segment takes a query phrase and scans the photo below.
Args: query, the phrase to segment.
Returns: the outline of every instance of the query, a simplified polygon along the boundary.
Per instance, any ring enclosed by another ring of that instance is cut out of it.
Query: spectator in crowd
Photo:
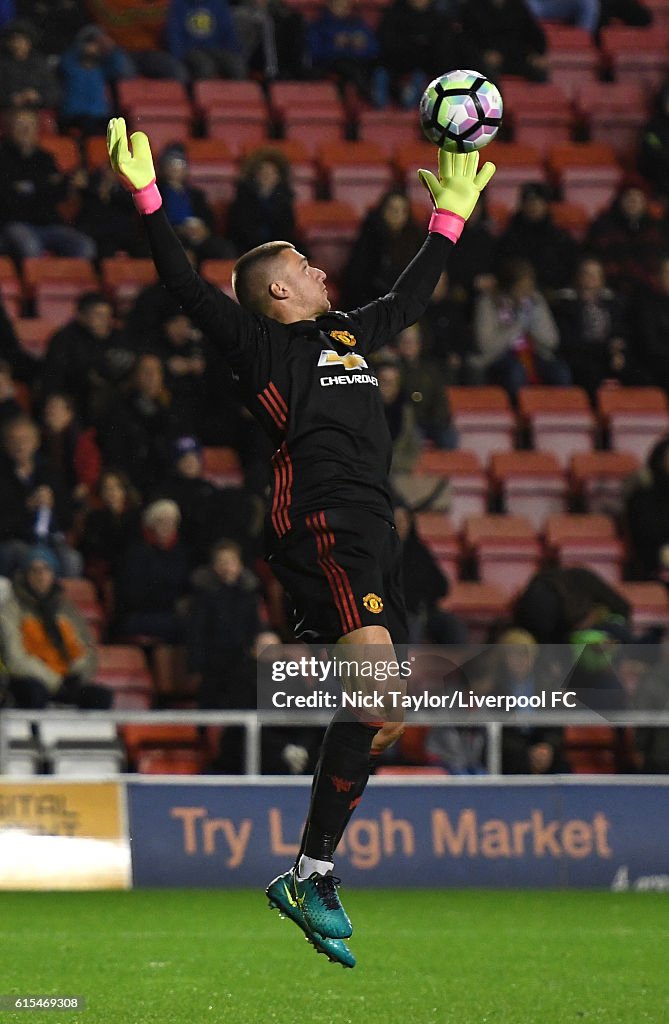
[[[158,182],[167,216],[185,246],[194,253],[198,262],[207,259],[229,258],[234,254],[226,240],[214,236],[214,215],[203,190],[195,187],[189,183],[189,170],[185,148],[180,144],[174,144],[167,147],[162,154],[158,167]]]
[[[550,192],[547,186],[539,182],[530,182],[522,186],[520,194],[520,204],[509,225],[499,240],[497,252],[498,259],[518,258],[528,260],[533,266],[539,287],[548,291],[567,286],[571,283],[576,263],[577,247],[569,235],[554,224],[549,206]]]
[[[171,395],[173,413],[178,420],[193,427],[199,427],[206,413],[207,399],[206,375],[207,367],[207,352],[201,332],[180,309],[165,319],[161,330],[151,344],[152,350],[162,359],[166,372],[166,383]]]
[[[98,135],[106,133],[106,126],[112,111],[110,104],[110,85],[124,78],[134,77],[134,68],[125,54],[98,25],[87,25],[79,31],[72,46],[62,56],[59,63],[59,72],[62,84],[62,98],[60,108],[61,125],[65,131],[75,127],[84,135]]]
[[[615,616],[624,621],[629,619],[630,607],[627,601],[598,575],[585,568],[579,567],[562,568],[550,567],[541,570],[533,576],[516,600],[514,607],[514,624],[528,631],[539,644],[565,644],[576,629],[587,629]]]
[[[228,213],[227,235],[238,254],[268,241],[279,239],[297,243],[293,203],[293,194],[290,182],[290,164],[277,149],[264,148],[251,153],[242,165],[235,196]]]
[[[321,12],[308,28],[308,46],[313,69],[320,78],[335,77],[341,89],[350,82],[355,86],[360,97],[366,100],[370,99],[370,85],[372,70],[378,51],[378,42],[375,34],[363,17],[355,11],[354,0],[326,0]]]
[[[188,80],[188,72],[184,63],[165,50],[165,41],[170,0],[114,0],[113,5],[101,0],[86,0],[90,15],[120,47],[127,51],[140,75],[151,78],[164,79],[175,79],[185,84]]]
[[[251,685],[249,694],[239,685],[244,659],[249,656],[260,627],[258,614],[257,579],[243,564],[240,546],[230,539],[221,539],[212,549],[209,569],[199,575],[199,585],[194,594],[187,622],[187,640],[189,667],[200,681],[199,702],[202,708],[227,708],[255,706],[255,686]]]
[[[631,545],[631,567],[633,575],[639,579],[660,579],[669,585],[669,437],[665,437],[654,446],[648,457],[645,469],[639,476],[627,499],[626,506],[626,526]]]
[[[413,513],[404,505],[397,505],[394,511],[395,526],[402,545],[402,555],[404,595],[408,614],[410,639],[412,643],[457,644],[466,643],[467,637],[466,627],[456,616],[439,608],[439,602],[449,594],[449,582],[429,549],[420,538]]]
[[[429,728],[425,742],[425,751],[427,764],[443,766],[450,774],[459,776],[468,775],[477,776],[487,774],[486,756],[487,752],[487,737],[485,727],[473,725],[456,727],[448,726],[433,726]],[[488,648],[468,658],[466,665],[466,671],[458,681],[460,690],[465,691],[471,690],[479,697],[487,696],[493,692],[495,681],[497,653],[493,648]],[[441,684],[443,687],[443,671]]]
[[[112,469],[104,469],[98,481],[96,500],[89,504],[78,546],[84,556],[86,575],[100,583],[115,576],[128,547],[140,538],[141,503],[139,494],[123,472]]]
[[[625,294],[632,294],[642,288],[651,285],[658,268],[660,255],[667,247],[667,235],[662,223],[650,213],[644,183],[633,179],[624,182],[617,196],[606,211],[594,220],[586,239],[586,248],[601,259],[608,280],[611,286]]]
[[[88,423],[99,410],[105,407],[111,387],[125,378],[133,366],[134,354],[123,334],[115,328],[112,304],[101,292],[86,292],[79,298],[75,317],[51,337],[45,362],[42,383],[45,393],[63,392],[73,396],[78,414]]]
[[[397,362],[386,361],[376,368],[379,388],[389,429],[393,444],[391,475],[410,472],[420,453],[421,441],[416,425],[414,411],[410,401],[402,389],[401,371]]]
[[[35,709],[45,708],[51,701],[87,709],[109,709],[112,703],[113,693],[105,687],[95,684],[96,658],[94,642],[86,623],[72,603],[65,597],[57,580],[58,563],[54,551],[39,544],[28,549],[14,583],[12,596],[3,606],[1,625],[4,658],[12,678],[11,689],[17,706]]]
[[[344,308],[354,308],[388,292],[411,259],[415,256],[424,240],[424,231],[412,217],[409,199],[401,192],[393,190],[384,195],[376,207],[371,210],[364,220],[358,237],[354,243],[344,275]]]
[[[29,18],[32,24],[39,27],[40,40],[43,50],[52,57],[59,57],[71,43],[76,34],[89,20],[84,6],[79,0],[16,0],[17,14],[23,18]]]
[[[663,257],[660,262],[654,290],[641,293],[634,320],[637,325],[637,337],[640,360],[644,368],[649,374],[651,380],[669,391],[669,257]]]
[[[12,255],[19,259],[44,255],[46,250],[56,255],[92,259],[97,255],[94,241],[71,226],[64,224],[57,210],[57,204],[67,197],[69,189],[68,181],[58,169],[52,155],[38,145],[38,113],[29,109],[16,109],[7,116],[7,134],[0,143],[0,245],[6,247]]]
[[[23,559],[27,548],[37,543],[50,547],[55,553],[61,574],[65,576],[79,576],[82,568],[82,559],[78,552],[68,545],[65,535],[71,524],[72,508],[66,484],[58,470],[40,452],[40,432],[35,422],[25,413],[6,424],[3,436],[3,451],[0,466],[0,575],[11,576]]]
[[[237,543],[244,554],[251,554],[255,540],[261,528],[262,510],[258,509],[258,504],[243,487],[220,488],[204,477],[203,454],[198,438],[191,436],[184,436],[177,439],[173,447],[173,466],[171,472],[157,487],[155,496],[170,498],[178,505],[181,515],[181,536],[191,555],[194,564],[200,564],[208,559],[213,544],[219,541],[223,532]]]
[[[601,26],[606,26],[612,23],[642,27],[650,25],[653,20],[653,14],[647,5],[639,0],[601,0]]]
[[[496,81],[500,75],[520,75],[532,81],[541,82],[547,80],[546,41],[543,30],[523,0],[465,0],[461,12],[462,36],[477,48],[471,56],[476,58],[474,66]]]
[[[143,537],[128,547],[120,562],[115,589],[116,610],[119,636],[146,635],[168,643],[180,644],[184,639],[184,620],[180,605],[187,592],[191,567],[187,552],[179,537],[180,512],[176,503],[167,499],[161,499],[150,504],[142,514]]]
[[[588,31],[594,35],[599,25],[601,10],[600,0],[527,0],[527,5],[536,19],[556,21],[575,25]]]
[[[379,65],[373,76],[373,102],[378,107],[385,107],[391,99],[397,101],[406,109],[415,109],[423,90],[428,82],[449,67],[464,66],[460,63],[454,23],[442,10],[442,6],[433,0],[394,0],[383,12],[377,33],[379,44]]]
[[[555,355],[559,342],[558,329],[546,301],[537,289],[533,268],[527,260],[513,259],[501,263],[497,275],[498,285],[494,291],[482,294],[477,300],[474,317],[474,335],[478,352],[476,363],[485,371],[489,382],[502,385],[515,400],[520,387],[528,384],[567,385],[572,381],[567,366]]]
[[[230,7],[226,0],[170,0],[167,28],[168,49],[173,57],[184,62],[194,80],[217,78],[244,79],[248,71],[244,60]]]
[[[22,414],[24,410],[18,400],[17,395],[16,383],[13,377],[10,363],[4,359],[0,359],[0,430],[4,429],[5,425]]]
[[[299,10],[294,9],[282,0],[241,0],[233,9],[233,15],[243,57],[251,75],[259,72],[266,82],[278,77],[290,80],[303,79],[306,73],[306,37],[304,16]]]
[[[28,20],[16,20],[9,25],[3,34],[2,54],[0,58],[0,107],[9,108],[27,108],[56,107],[59,97],[58,83],[45,56],[38,52],[35,47],[37,33],[33,25]]]
[[[23,382],[32,382],[37,375],[38,369],[38,362],[20,344],[12,321],[8,316],[0,294],[0,358],[9,364],[12,376],[17,380]]]
[[[95,241],[99,258],[103,259],[119,253],[125,253],[136,258],[146,257],[148,252],[145,239],[138,230],[138,218],[130,195],[120,184],[109,164],[105,163],[99,169],[89,172],[81,167],[77,173],[81,191],[81,200],[75,223],[78,230]]]
[[[69,395],[57,392],[49,395],[45,402],[42,414],[42,452],[53,466],[57,468],[67,487],[73,504],[82,504],[92,493],[97,485],[101,469],[101,457],[94,428],[84,428],[78,419],[74,402]]]
[[[423,355],[423,332],[418,323],[404,329],[396,338],[396,343],[402,380],[403,391],[408,395],[413,406],[416,425],[422,438],[431,441],[438,448],[452,449],[457,447],[458,439],[450,414],[443,376],[438,365]]]
[[[426,349],[431,359],[436,361],[446,384],[451,385],[476,383],[469,366],[469,358],[473,349],[472,331],[462,303],[453,300],[449,274],[444,270],[434,291],[422,322],[424,328],[426,343]]]
[[[452,288],[453,298],[461,304],[470,305],[479,292],[493,286],[494,282],[493,272],[497,245],[497,241],[492,232],[490,220],[487,213],[487,201],[484,193],[467,223],[466,228],[458,241],[458,246],[463,245],[458,250],[457,258],[449,263],[449,278]]]
[[[4,30],[9,23],[15,18],[16,12],[14,0],[0,0],[0,30]]]
[[[561,353],[569,366],[574,384],[584,387],[592,398],[604,380],[616,380],[624,384],[648,383],[629,345],[626,302],[607,286],[601,260],[585,256],[578,265],[573,288],[565,289],[557,293],[554,311],[562,340]]]
[[[653,190],[661,196],[666,196],[669,190],[669,83],[665,83],[657,95],[652,116],[643,128],[639,154],[639,168],[642,175],[653,185]]]
[[[493,693],[497,696],[528,697],[539,696],[547,687],[542,680],[538,662],[540,653],[536,640],[528,631],[516,627],[505,630],[497,640],[497,671]],[[502,774],[548,774],[568,770],[561,757],[563,729],[559,727],[545,727],[534,727],[504,728],[502,734]]]
[[[188,432],[188,425],[181,422],[173,411],[171,395],[166,385],[164,367],[159,357],[148,352],[139,356],[122,401],[114,403],[98,421],[98,437],[105,462],[124,470],[137,488],[146,493],[153,489],[165,475],[170,465],[170,447],[175,438]]]

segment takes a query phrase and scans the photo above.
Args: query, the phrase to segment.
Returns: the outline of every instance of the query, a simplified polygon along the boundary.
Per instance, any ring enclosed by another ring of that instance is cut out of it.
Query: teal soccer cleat
[[[353,929],[350,920],[339,899],[337,891],[339,880],[329,872],[325,875],[313,874],[308,879],[300,880],[294,870],[292,895],[296,900],[310,929],[325,937],[342,939],[350,937]]]
[[[290,918],[304,933],[306,938],[318,952],[326,955],[330,962],[340,964],[346,968],[353,968],[356,964],[356,959],[345,943],[341,939],[325,937],[312,930],[307,923],[295,895],[295,882],[292,869],[274,879],[265,890],[271,909],[278,909],[281,915]]]

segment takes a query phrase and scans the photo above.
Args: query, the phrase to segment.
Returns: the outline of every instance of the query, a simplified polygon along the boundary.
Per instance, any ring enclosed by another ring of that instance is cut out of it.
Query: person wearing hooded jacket
[[[666,230],[661,221],[654,217],[649,208],[646,186],[640,179],[628,178],[622,185],[611,205],[592,224],[584,246],[602,261],[609,284],[626,294],[631,294],[639,289],[651,285],[658,268],[659,260],[669,241]]]
[[[635,577],[643,579],[660,579],[669,585],[669,436],[665,436],[653,448],[649,455],[644,473],[629,496],[626,505],[626,515],[627,527],[631,543],[632,567]]]

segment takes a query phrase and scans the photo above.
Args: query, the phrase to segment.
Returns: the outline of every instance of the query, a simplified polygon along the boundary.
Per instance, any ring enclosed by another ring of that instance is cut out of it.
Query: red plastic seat
[[[397,170],[399,179],[410,201],[418,203],[424,208],[430,209],[429,199],[424,186],[420,182],[417,175],[417,169],[422,168],[436,171],[437,159],[437,148],[425,140],[419,140],[412,143],[397,146],[394,151],[393,158],[393,163]]]
[[[236,161],[227,142],[220,139],[191,139],[185,145],[191,184],[204,190],[209,201],[213,203],[220,200],[228,202],[234,197],[235,187],[239,172]]]
[[[520,188],[529,181],[544,181],[546,176],[544,164],[539,151],[533,146],[510,142],[493,141],[481,154],[480,163],[490,160],[495,164],[497,169],[494,177],[486,189],[487,200],[501,204],[506,207],[515,208],[518,203]]]
[[[600,54],[594,44],[592,36],[587,30],[568,25],[546,22],[542,24],[546,37],[548,46],[547,57],[550,81],[561,88],[570,99],[576,90],[584,81],[594,81],[598,75],[600,60]]]
[[[22,347],[35,358],[40,359],[45,357],[50,339],[57,328],[53,323],[50,317],[35,317],[31,318],[21,318],[14,320],[13,326]]]
[[[152,259],[137,259],[125,256],[115,256],[101,260],[101,278],[103,287],[114,303],[118,314],[127,313],[140,292],[146,287],[157,281],[157,272]]]
[[[23,269],[24,279],[28,292],[33,297],[37,316],[51,318],[54,329],[72,317],[75,311],[76,301],[84,292],[98,289],[98,281],[91,264],[84,259],[45,256],[47,257],[31,257],[24,260]]]
[[[362,141],[329,143],[320,148],[318,156],[319,162],[328,179],[332,199],[347,202],[361,215],[376,204],[393,183],[393,171],[383,151],[375,143]]]
[[[567,726],[564,731],[563,740],[564,755],[572,771],[577,774],[614,774],[616,770],[616,756],[617,742],[615,729],[609,726]]]
[[[581,120],[587,130],[592,141],[602,141],[611,144],[623,166],[633,166],[641,128],[648,119],[650,96],[647,89],[637,81],[624,82],[586,82],[578,88],[575,103]]]
[[[583,241],[588,230],[591,219],[586,209],[579,204],[564,202],[552,202],[550,206],[551,216],[556,226],[569,233],[579,243]]]
[[[310,153],[314,154],[320,145],[345,138],[346,114],[340,100],[336,87],[333,82],[310,82],[306,88],[304,82],[284,82],[274,82],[271,88],[271,106],[275,120],[281,125],[286,138],[299,140]]]
[[[626,582],[618,585],[617,589],[630,604],[633,625],[636,630],[640,631],[653,627],[667,628],[669,624],[669,594],[665,586],[658,582]]]
[[[236,260],[227,260],[217,259],[203,261],[200,268],[201,275],[207,280],[215,284],[230,297],[236,300],[232,286],[232,273]]]
[[[493,584],[507,594],[514,594],[524,587],[529,579],[537,570],[541,562],[542,550],[532,525],[525,517],[510,515],[488,515],[467,519],[464,529],[464,540],[467,547],[476,560],[479,578],[486,583]]]
[[[638,459],[631,454],[607,451],[594,451],[589,453],[579,453],[572,458],[570,472],[573,486],[587,512],[618,517],[622,512],[624,483],[638,467]]]
[[[85,164],[88,170],[92,172],[97,170],[101,167],[107,165],[109,161],[109,156],[107,147],[106,138],[102,136],[89,136],[84,143],[84,150]]]
[[[480,459],[476,453],[469,451],[445,451],[434,449],[422,451],[414,468],[414,476],[429,475],[441,476],[448,481],[449,497],[449,517],[455,528],[459,528],[467,517],[473,515],[481,515],[486,511],[488,490],[487,480]]]
[[[336,278],[343,269],[347,261],[351,246],[357,235],[359,223],[359,216],[353,207],[349,204],[332,200],[326,200],[307,203],[295,203],[296,219],[299,231],[310,251],[310,263]]]
[[[498,587],[484,582],[456,581],[452,585],[448,596],[439,605],[457,615],[468,625],[470,643],[485,643],[491,627],[496,623],[507,618],[510,613],[510,601],[508,595]]]
[[[162,775],[196,775],[201,773],[204,767],[204,757],[200,751],[188,748],[182,749],[165,749],[157,748],[140,751],[136,761],[136,770],[139,774]]]
[[[449,518],[442,513],[434,512],[423,512],[416,515],[416,528],[419,536],[431,551],[450,582],[458,578],[461,555],[459,540],[455,527]]]
[[[114,707],[118,709],[128,709],[132,708],[143,709],[149,707],[153,691],[153,684],[143,651],[139,648],[127,645],[98,645],[96,649],[98,664],[96,672],[96,682],[104,685],[114,691]]]
[[[539,530],[546,519],[553,514],[566,511],[568,494],[566,478],[557,458],[551,453],[532,451],[514,451],[493,454],[491,461],[491,474],[501,494],[505,510],[513,515],[524,516]]]
[[[622,169],[619,164],[612,146],[604,142],[583,142],[579,143],[563,143],[551,148],[548,162],[552,173],[559,184],[563,198],[567,202],[579,204],[589,210],[592,215],[597,214],[612,201],[622,177]]]
[[[73,603],[98,638],[105,623],[105,614],[94,586],[90,580],[83,578],[66,578],[60,582],[65,596]]]
[[[618,452],[627,452],[634,455],[641,461],[645,460],[654,444],[669,431],[669,404],[666,393],[660,387],[601,387],[597,394],[597,408],[608,431],[611,447]]]
[[[564,567],[585,566],[615,586],[621,580],[624,557],[624,546],[617,536],[613,520],[607,516],[591,514],[567,514],[551,516],[546,522],[545,541],[549,556],[557,559],[560,565]]]
[[[71,137],[50,134],[40,136],[38,144],[52,155],[60,171],[64,174],[72,174],[81,164],[81,159],[78,147]]]
[[[13,319],[20,315],[23,298],[21,282],[16,272],[13,261],[7,256],[0,256],[0,296],[7,311]]]
[[[499,387],[480,387],[453,386],[446,388],[453,421],[458,433],[461,447],[476,452],[482,462],[486,462],[492,453],[513,449],[516,423],[507,392]]]
[[[203,448],[203,473],[206,478],[219,486],[243,486],[243,472],[238,454],[235,449],[223,446],[216,447],[212,446]]]
[[[606,27],[601,30],[600,43],[616,82],[625,85],[629,83],[640,84],[651,94],[660,88],[669,70],[669,56],[666,33],[654,26],[642,27],[634,27],[615,25]]]
[[[513,125],[513,139],[518,143],[534,146],[542,152],[555,143],[561,141],[568,141],[572,127],[573,115],[568,97],[560,87],[553,83],[532,83],[512,78],[502,78],[501,92],[504,99],[505,117],[510,119]]]
[[[364,110],[360,112],[358,122],[358,135],[361,140],[375,144],[383,151],[386,156],[390,156],[404,146],[419,142],[421,138],[419,123],[415,111],[398,110],[390,107],[382,110]]]
[[[248,144],[259,144],[268,137],[269,113],[260,84],[256,81],[205,80],[195,82],[193,88],[194,103],[204,122],[208,138],[224,141],[237,156]]]
[[[130,132],[137,130],[145,131],[150,137],[152,149],[155,158],[159,158],[161,151],[168,145],[174,142],[184,142],[190,135],[192,116],[192,110],[182,84],[175,80],[142,78],[120,80],[117,84],[117,92],[120,108],[128,119]]]
[[[592,450],[596,425],[586,391],[577,387],[551,387],[530,386],[519,389],[518,400],[519,412],[529,429],[533,448],[549,451],[556,456],[563,468],[568,467],[571,456],[577,452]]]

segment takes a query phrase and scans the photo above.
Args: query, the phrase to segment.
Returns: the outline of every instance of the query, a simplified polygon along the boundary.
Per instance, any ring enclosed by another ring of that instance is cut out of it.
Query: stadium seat
[[[543,22],[543,27],[548,44],[547,57],[550,81],[561,88],[571,100],[577,87],[585,81],[594,81],[598,75],[600,59],[599,52],[594,44],[592,36],[587,30],[574,26],[548,22]]]
[[[478,453],[463,450],[445,451],[435,449],[422,451],[414,468],[414,475],[440,477],[448,480],[448,511],[450,519],[456,529],[459,529],[466,518],[473,515],[482,515],[487,511],[488,489],[486,477]]]
[[[550,209],[552,218],[555,225],[570,234],[576,242],[581,243],[584,239],[590,225],[590,217],[586,209],[579,204],[563,202],[551,202]]]
[[[158,160],[163,149],[173,142],[184,142],[190,135],[192,115],[191,107],[182,84],[176,80],[143,78],[123,79],[117,83],[117,92],[120,109],[128,119],[130,131],[141,130],[146,132],[150,138],[154,158]]]
[[[589,453],[579,453],[572,457],[570,472],[573,490],[583,508],[588,513],[608,515],[618,519],[622,512],[624,483],[638,467],[638,461],[632,454],[607,451],[594,451]]]
[[[295,203],[296,220],[299,232],[310,252],[311,264],[323,270],[336,279],[346,265],[351,246],[357,235],[359,224],[359,216],[353,207],[346,203],[324,200],[305,203]]]
[[[536,147],[540,151],[544,151],[557,142],[569,140],[572,126],[572,114],[571,105],[567,96],[559,86],[553,83],[533,83],[513,78],[502,78],[500,89],[504,99],[505,117],[511,121],[513,128],[513,138],[515,142]]]
[[[97,650],[98,667],[96,673],[96,681],[114,690],[114,709],[128,709],[132,708],[143,709],[148,707],[153,691],[153,683],[143,651],[138,647],[126,645],[98,645]]]
[[[416,202],[429,209],[429,199],[425,188],[419,180],[416,172],[418,168],[425,168],[436,172],[437,166],[437,151],[435,146],[425,141],[418,140],[412,143],[397,146],[394,151],[393,162],[397,170],[399,179],[407,196],[412,203]]]
[[[317,180],[318,176],[316,166],[311,155],[300,141],[293,139],[272,139],[259,148],[263,150],[276,151],[282,154],[290,164],[290,179],[295,199],[299,201],[311,201],[315,200]],[[244,157],[258,151],[258,145],[252,145],[245,148]]]
[[[586,391],[577,387],[551,387],[529,386],[520,389],[518,396],[519,413],[529,430],[532,447],[539,450],[550,451],[565,469],[568,465],[572,455],[580,451],[590,451],[593,447],[596,425]]]
[[[345,138],[346,114],[340,100],[335,84],[329,81],[309,82],[306,88],[304,82],[283,82],[274,82],[271,87],[271,107],[274,120],[281,128],[285,138],[298,139],[313,156],[322,144]]]
[[[653,445],[662,437],[669,432],[669,406],[666,393],[660,387],[601,387],[597,393],[597,407],[608,433],[611,448],[618,452],[627,452],[633,454],[641,461],[645,461]]]
[[[442,608],[459,616],[468,627],[470,643],[485,643],[490,630],[495,623],[507,618],[510,612],[510,601],[508,595],[498,587],[484,582],[457,581],[451,584],[449,595],[439,603]]]
[[[552,453],[531,451],[514,451],[493,453],[491,460],[491,475],[499,491],[505,511],[514,515],[526,517],[538,531],[546,520],[552,514],[567,511],[567,483],[558,459]]]
[[[237,301],[232,286],[232,273],[236,260],[211,259],[203,261],[200,267],[200,274],[207,280],[216,285],[231,298]]]
[[[164,749],[159,748],[140,751],[136,761],[136,771],[141,774],[162,775],[193,775],[201,773],[204,767],[205,760],[203,754],[199,751],[188,748],[182,749]]]
[[[20,318],[13,321],[13,326],[22,348],[36,359],[42,359],[46,354],[51,336],[57,328],[49,317],[34,317],[32,318]]]
[[[661,87],[669,70],[669,53],[667,47],[667,34],[653,26],[643,28],[614,25],[602,28],[600,35],[600,45],[616,83],[624,85],[631,84],[641,84],[651,96]]]
[[[170,704],[185,697],[192,697],[196,688],[192,683],[188,669],[187,656],[187,651],[185,646],[167,644],[157,644],[151,652],[151,668],[156,693],[163,699],[167,698]]]
[[[95,636],[99,639],[105,624],[106,618],[103,608],[98,598],[94,585],[90,580],[83,578],[66,578],[61,581],[64,596],[73,603],[94,633]]]
[[[84,142],[84,153],[85,165],[89,172],[93,172],[108,164],[109,160],[106,137],[102,136],[88,136]]]
[[[84,259],[45,256],[26,258],[23,263],[23,272],[26,289],[34,301],[36,316],[50,318],[54,330],[68,320],[74,315],[77,300],[84,292],[98,289],[97,277],[89,261]]]
[[[244,481],[242,469],[238,454],[234,448],[222,446],[218,447],[203,447],[203,476],[218,486],[242,486]]]
[[[364,110],[360,112],[358,122],[358,136],[363,141],[374,143],[383,151],[387,158],[403,147],[421,141],[419,124],[415,111],[399,110],[390,107],[382,110]]]
[[[625,83],[613,82],[585,82],[578,88],[575,103],[583,128],[587,131],[591,140],[605,142],[611,145],[623,166],[635,166],[640,130],[648,118],[649,106],[649,94],[641,83],[634,81]]]
[[[260,83],[253,80],[241,81],[201,80],[194,83],[193,94],[195,108],[203,120],[208,138],[214,140],[224,140],[229,148],[237,155],[249,144],[260,144],[267,138],[269,125],[269,113]]]
[[[476,561],[479,579],[486,583],[495,585],[506,594],[512,595],[524,587],[529,579],[537,570],[541,562],[542,549],[532,525],[527,519],[519,516],[500,514],[469,518],[465,523],[463,534],[466,547]]]
[[[513,208],[517,206],[521,186],[530,181],[544,182],[546,176],[543,161],[537,149],[532,146],[509,142],[501,142],[493,141],[481,155],[481,163],[490,160],[498,167],[494,177],[486,190],[486,202],[499,203],[506,207]]]
[[[572,772],[579,774],[613,774],[617,771],[616,758],[617,738],[615,728],[608,726],[566,726],[563,736],[563,748],[565,758]]]
[[[475,452],[484,464],[493,452],[507,451],[513,448],[516,429],[516,423],[507,392],[499,387],[482,387],[452,386],[447,388],[447,395],[454,425],[458,433],[461,447]]]
[[[17,274],[13,261],[7,256],[0,256],[0,297],[7,312],[13,319],[19,317],[21,312],[23,299],[21,282]]]
[[[554,178],[559,185],[564,201],[580,205],[586,208],[593,217],[611,202],[615,195],[622,177],[622,169],[619,164],[612,146],[604,142],[569,142],[551,147],[548,160],[548,165]]]
[[[128,757],[138,772],[153,774],[195,774],[201,771],[204,763],[202,744],[197,727],[193,725],[152,725],[130,725],[122,727],[121,731],[128,753]]]
[[[655,627],[666,629],[669,625],[669,594],[666,587],[661,582],[627,582],[618,584],[617,589],[630,605],[633,626],[636,631],[641,631]]]
[[[328,181],[331,199],[347,202],[361,215],[365,214],[370,208],[378,203],[382,196],[393,185],[393,171],[383,151],[375,143],[360,141],[329,143],[322,145],[318,153],[318,161]]]
[[[127,314],[142,290],[157,281],[157,272],[152,259],[137,259],[120,255],[103,259],[100,267],[101,279],[104,290],[112,300],[119,315]]]
[[[450,582],[458,578],[461,554],[459,541],[456,530],[448,516],[438,512],[424,512],[418,514],[416,518],[416,530],[419,537],[428,547]]]
[[[63,174],[70,175],[81,165],[81,157],[77,144],[71,137],[54,134],[40,135],[39,145],[52,155],[59,169]]]
[[[614,522],[609,516],[582,514],[560,514],[549,517],[545,525],[545,542],[548,556],[558,561],[561,566],[566,567],[583,566],[595,572],[612,585],[617,585],[622,578],[622,570],[624,558],[624,545],[617,536]]]
[[[228,143],[218,138],[210,139],[192,139],[187,141],[186,146],[190,184],[205,191],[208,200],[211,204],[221,201],[229,202],[234,198],[238,173],[238,167]]]

